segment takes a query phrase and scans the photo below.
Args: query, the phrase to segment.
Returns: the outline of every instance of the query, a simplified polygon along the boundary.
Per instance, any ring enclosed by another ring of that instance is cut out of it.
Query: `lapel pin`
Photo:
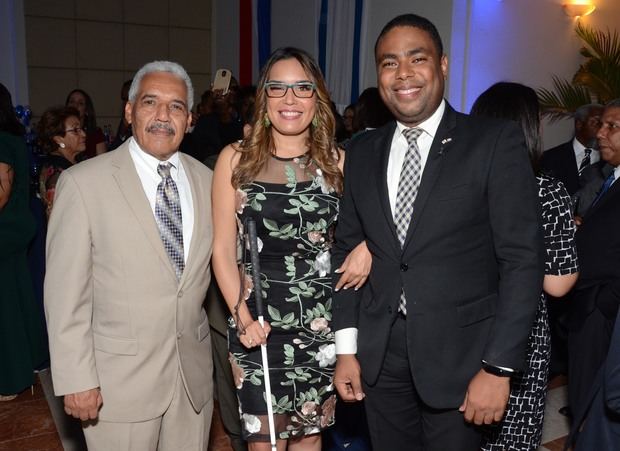
[[[444,147],[452,141],[452,138],[446,138],[441,141],[441,146],[439,151],[438,154],[440,156],[442,155],[444,151]]]

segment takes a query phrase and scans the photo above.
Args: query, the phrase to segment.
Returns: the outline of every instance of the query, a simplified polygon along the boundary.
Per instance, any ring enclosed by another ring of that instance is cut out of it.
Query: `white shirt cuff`
[[[345,328],[335,332],[335,336],[336,354],[357,354],[357,340],[358,328]]]

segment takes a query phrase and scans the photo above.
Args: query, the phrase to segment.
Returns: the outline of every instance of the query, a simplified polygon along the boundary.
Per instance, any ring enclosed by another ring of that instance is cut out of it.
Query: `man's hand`
[[[67,414],[84,421],[91,419],[96,419],[98,415],[98,411],[103,402],[99,387],[84,391],[64,396],[64,409]]]
[[[575,225],[578,226],[582,225],[583,221],[583,218],[581,216],[575,215],[574,218]]]
[[[478,425],[487,424],[500,421],[503,417],[508,400],[510,391],[510,378],[492,375],[481,369],[470,382],[463,404],[460,406],[459,411],[463,412],[465,421]]]
[[[363,392],[361,384],[361,373],[360,366],[354,354],[338,354],[334,377],[334,384],[339,394],[344,401],[348,402],[361,401],[365,395]]]

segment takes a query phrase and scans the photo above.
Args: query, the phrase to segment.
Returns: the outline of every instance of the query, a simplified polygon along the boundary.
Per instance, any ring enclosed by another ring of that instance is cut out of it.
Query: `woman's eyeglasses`
[[[67,129],[66,128],[65,133],[70,132],[70,133],[79,134],[80,132],[84,132],[85,133],[86,131],[84,127],[74,127],[76,128]]]
[[[293,90],[294,95],[299,98],[309,98],[313,96],[316,88],[316,84],[309,82],[298,82],[291,84],[282,83],[282,82],[271,81],[265,83],[265,92],[269,98],[280,98],[285,96],[289,88]]]

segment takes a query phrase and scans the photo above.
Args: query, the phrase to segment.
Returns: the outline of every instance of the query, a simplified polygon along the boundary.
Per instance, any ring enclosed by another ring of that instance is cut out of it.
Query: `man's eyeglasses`
[[[76,128],[67,129],[65,130],[66,134],[68,132],[78,134],[81,132],[83,132],[85,133],[86,131],[84,127],[74,127]]]
[[[292,84],[288,84],[280,82],[271,81],[265,83],[265,92],[269,98],[280,98],[285,96],[290,87],[293,91],[294,95],[299,98],[309,98],[313,96],[316,88],[316,84],[309,82],[297,82]]]

